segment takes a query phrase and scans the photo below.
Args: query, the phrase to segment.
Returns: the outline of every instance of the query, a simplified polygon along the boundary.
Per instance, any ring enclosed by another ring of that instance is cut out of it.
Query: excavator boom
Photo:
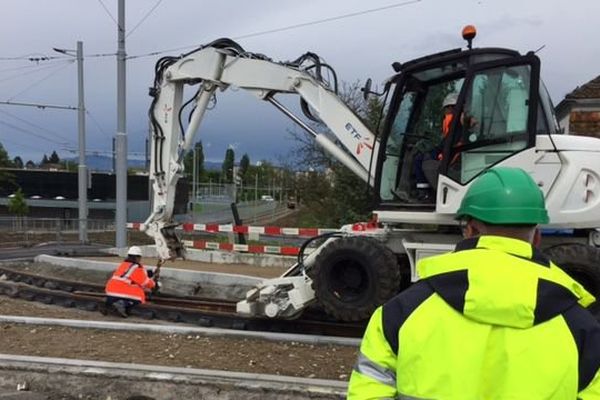
[[[154,192],[152,213],[141,228],[155,239],[159,258],[166,259],[185,256],[184,248],[174,232],[173,209],[176,183],[183,173],[183,159],[185,154],[193,145],[196,133],[213,96],[231,86],[244,89],[255,95],[258,99],[268,101],[313,136],[317,143],[365,181],[372,183],[374,179],[371,163],[378,149],[378,141],[362,121],[335,93],[336,82],[332,86],[323,79],[322,68],[331,68],[325,64],[314,54],[308,53],[293,62],[282,63],[274,62],[262,55],[246,52],[236,43],[228,39],[220,39],[181,57],[166,57],[157,62],[154,87],[149,91],[153,99],[149,112],[153,130],[150,171]],[[299,95],[309,116],[320,120],[332,131],[328,133],[318,132],[279,102],[274,96],[281,93],[290,93]],[[186,129],[181,122],[181,113],[186,104],[182,103],[185,85],[198,87],[196,94],[189,100],[195,104]]]

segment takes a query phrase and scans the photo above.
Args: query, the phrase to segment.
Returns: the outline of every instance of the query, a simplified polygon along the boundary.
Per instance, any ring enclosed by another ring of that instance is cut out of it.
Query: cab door
[[[539,59],[533,53],[528,55],[511,59],[473,65],[469,70],[455,109],[448,139],[444,144],[437,190],[436,211],[451,214],[457,210],[463,195],[470,182],[489,168],[498,165],[520,167],[531,173],[534,166],[539,90]]]

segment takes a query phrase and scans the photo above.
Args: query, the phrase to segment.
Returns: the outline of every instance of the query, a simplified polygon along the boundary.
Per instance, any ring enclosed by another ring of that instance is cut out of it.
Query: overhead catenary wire
[[[78,108],[73,106],[68,106],[51,104],[33,103],[22,102],[6,101],[0,101],[0,104],[5,105],[16,106],[33,107],[41,109],[47,109],[45,108],[51,109],[74,110],[78,110]]]
[[[354,12],[337,16],[310,21],[303,23],[290,25],[282,27],[235,36],[231,38],[236,40],[243,39],[286,31],[329,22],[360,16],[366,14],[378,12],[395,8],[402,7],[418,3],[424,0],[408,0],[381,7]],[[128,56],[127,59],[134,59],[148,57],[183,50],[199,47],[201,45],[195,44],[194,45],[184,46],[141,54]]]
[[[30,70],[16,74],[13,74],[7,77],[0,79],[0,82],[10,81],[14,81],[16,79],[43,71],[49,70],[57,67],[57,65],[61,66],[70,64],[74,61],[70,60],[66,60],[61,62],[60,64],[55,64],[43,66],[32,66],[36,68],[35,70]]]
[[[44,55],[34,56],[35,53],[30,53],[32,54],[22,56],[4,57],[0,57],[0,61],[31,61],[35,62],[48,61],[66,59],[69,57],[61,56],[48,56]]]
[[[98,1],[106,13],[112,20],[118,28],[120,30],[122,30],[117,21],[110,11],[106,6],[102,0],[98,0]]]
[[[260,31],[252,33],[234,37],[235,40],[243,39],[290,30],[310,26],[354,17],[376,12],[405,6],[420,2],[423,0],[410,0],[386,6],[365,10],[327,18],[291,25],[286,27],[276,28],[269,30]]]
[[[40,64],[41,62],[46,63],[50,62],[59,61],[72,60],[72,57],[62,56],[53,56],[49,57],[45,56],[41,57],[17,56],[19,57],[0,57],[0,61],[27,61],[37,63],[33,67]],[[100,53],[84,54],[84,58],[100,58],[116,56],[116,52],[106,52],[104,53]],[[27,68],[27,66],[22,67],[16,67],[13,69],[23,68]]]
[[[0,74],[15,71],[24,71],[24,69],[26,73],[29,73],[40,68],[44,68],[47,69],[55,65],[48,65],[42,66],[38,63],[34,64],[24,65],[14,66],[9,68],[3,69],[0,70]],[[67,60],[60,60],[58,61],[63,63]],[[19,74],[15,76],[23,75],[22,74],[22,73]],[[6,78],[1,79],[6,81]]]
[[[363,15],[410,5],[424,1],[422,0],[409,0],[384,6],[331,17],[267,30],[255,32],[231,37],[236,40],[276,33],[339,20]],[[149,57],[167,53],[190,49],[198,47],[198,43],[192,45],[182,46],[135,55],[127,56],[127,60]],[[14,57],[0,57],[0,61],[39,61],[65,60],[69,57],[59,56],[43,56],[39,57],[25,56],[16,56]],[[147,19],[163,0],[159,0],[150,10],[127,35],[126,37],[132,34],[145,19]],[[116,56],[116,52],[106,52],[108,53],[85,54],[84,58],[100,58]],[[115,23],[117,26],[119,25],[102,0],[98,0],[108,15]]]
[[[43,145],[40,145],[40,147],[33,146],[30,144],[25,144],[17,142],[11,139],[3,138],[2,138],[1,142],[9,143],[15,146],[21,147],[22,148],[26,148],[32,150],[44,152],[47,151],[47,147]]]
[[[85,110],[87,117],[88,115],[98,130],[103,134],[109,138],[111,138],[111,135],[110,135],[102,128],[100,124],[90,111],[87,109]]]
[[[66,145],[69,142],[60,142],[49,138],[39,134],[23,128],[12,124],[8,122],[0,120],[0,124],[4,125],[10,128],[18,131],[38,138],[57,145],[62,146]]]
[[[8,101],[12,100],[26,92],[32,88],[45,81],[65,68],[70,64],[72,64],[76,61],[73,60],[66,64],[61,66],[47,75],[28,86],[24,89],[10,97]]]
[[[423,0],[408,0],[384,6],[326,18],[310,21],[303,23],[290,25],[267,30],[250,33],[234,37],[236,39],[241,39],[259,36],[321,24],[359,16],[405,6],[421,2]],[[0,60],[12,60],[45,61],[64,59],[66,57],[49,57],[45,56],[35,57],[31,56],[11,57],[0,58]],[[127,36],[131,35],[158,7],[162,2],[162,0],[158,0],[137,24],[128,32]],[[197,46],[186,46],[175,49],[165,50],[141,55],[126,57],[132,59],[155,55],[181,49],[188,49]],[[11,99],[17,97],[33,87],[47,79],[59,71],[57,70],[26,88],[12,97]],[[96,54],[85,55],[86,58],[97,57],[110,57],[116,55],[116,53],[100,53]],[[108,9],[102,0],[98,0],[105,11],[118,27],[118,24],[115,18]],[[96,121],[94,121],[101,132],[104,132]],[[323,63],[321,66],[326,68],[329,66]],[[72,60],[68,60],[66,64],[74,62]]]
[[[104,155],[113,156],[114,152],[110,150],[92,149],[86,149],[85,153],[87,154],[98,155]],[[130,156],[145,157],[147,153],[141,152],[128,152],[127,155]],[[80,150],[67,147],[64,147],[60,150],[63,150],[67,152],[75,154],[79,153],[79,151]]]
[[[67,138],[56,132],[48,129],[42,126],[29,121],[23,118],[17,116],[7,111],[0,109],[0,113],[7,115],[21,122],[34,128],[35,128],[39,129],[64,140],[66,141],[70,141],[72,139]]]
[[[129,37],[132,33],[134,33],[137,28],[150,16],[161,3],[164,0],[158,0],[155,4],[141,19],[126,35],[125,38]]]

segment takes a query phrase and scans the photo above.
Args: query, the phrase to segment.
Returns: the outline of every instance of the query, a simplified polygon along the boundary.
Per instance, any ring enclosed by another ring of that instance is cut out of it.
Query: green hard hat
[[[487,171],[475,180],[467,191],[457,212],[457,219],[469,217],[491,224],[504,225],[524,225],[547,224],[549,220],[542,192],[528,173],[519,168],[497,167]]]

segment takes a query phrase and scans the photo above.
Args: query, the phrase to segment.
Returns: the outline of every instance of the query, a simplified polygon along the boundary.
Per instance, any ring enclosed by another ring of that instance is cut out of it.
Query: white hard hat
[[[140,247],[136,246],[133,246],[128,249],[128,255],[137,256],[142,256],[142,251]]]
[[[455,93],[449,93],[445,98],[442,104],[442,108],[446,107],[447,106],[455,106],[457,102],[458,95]]]

